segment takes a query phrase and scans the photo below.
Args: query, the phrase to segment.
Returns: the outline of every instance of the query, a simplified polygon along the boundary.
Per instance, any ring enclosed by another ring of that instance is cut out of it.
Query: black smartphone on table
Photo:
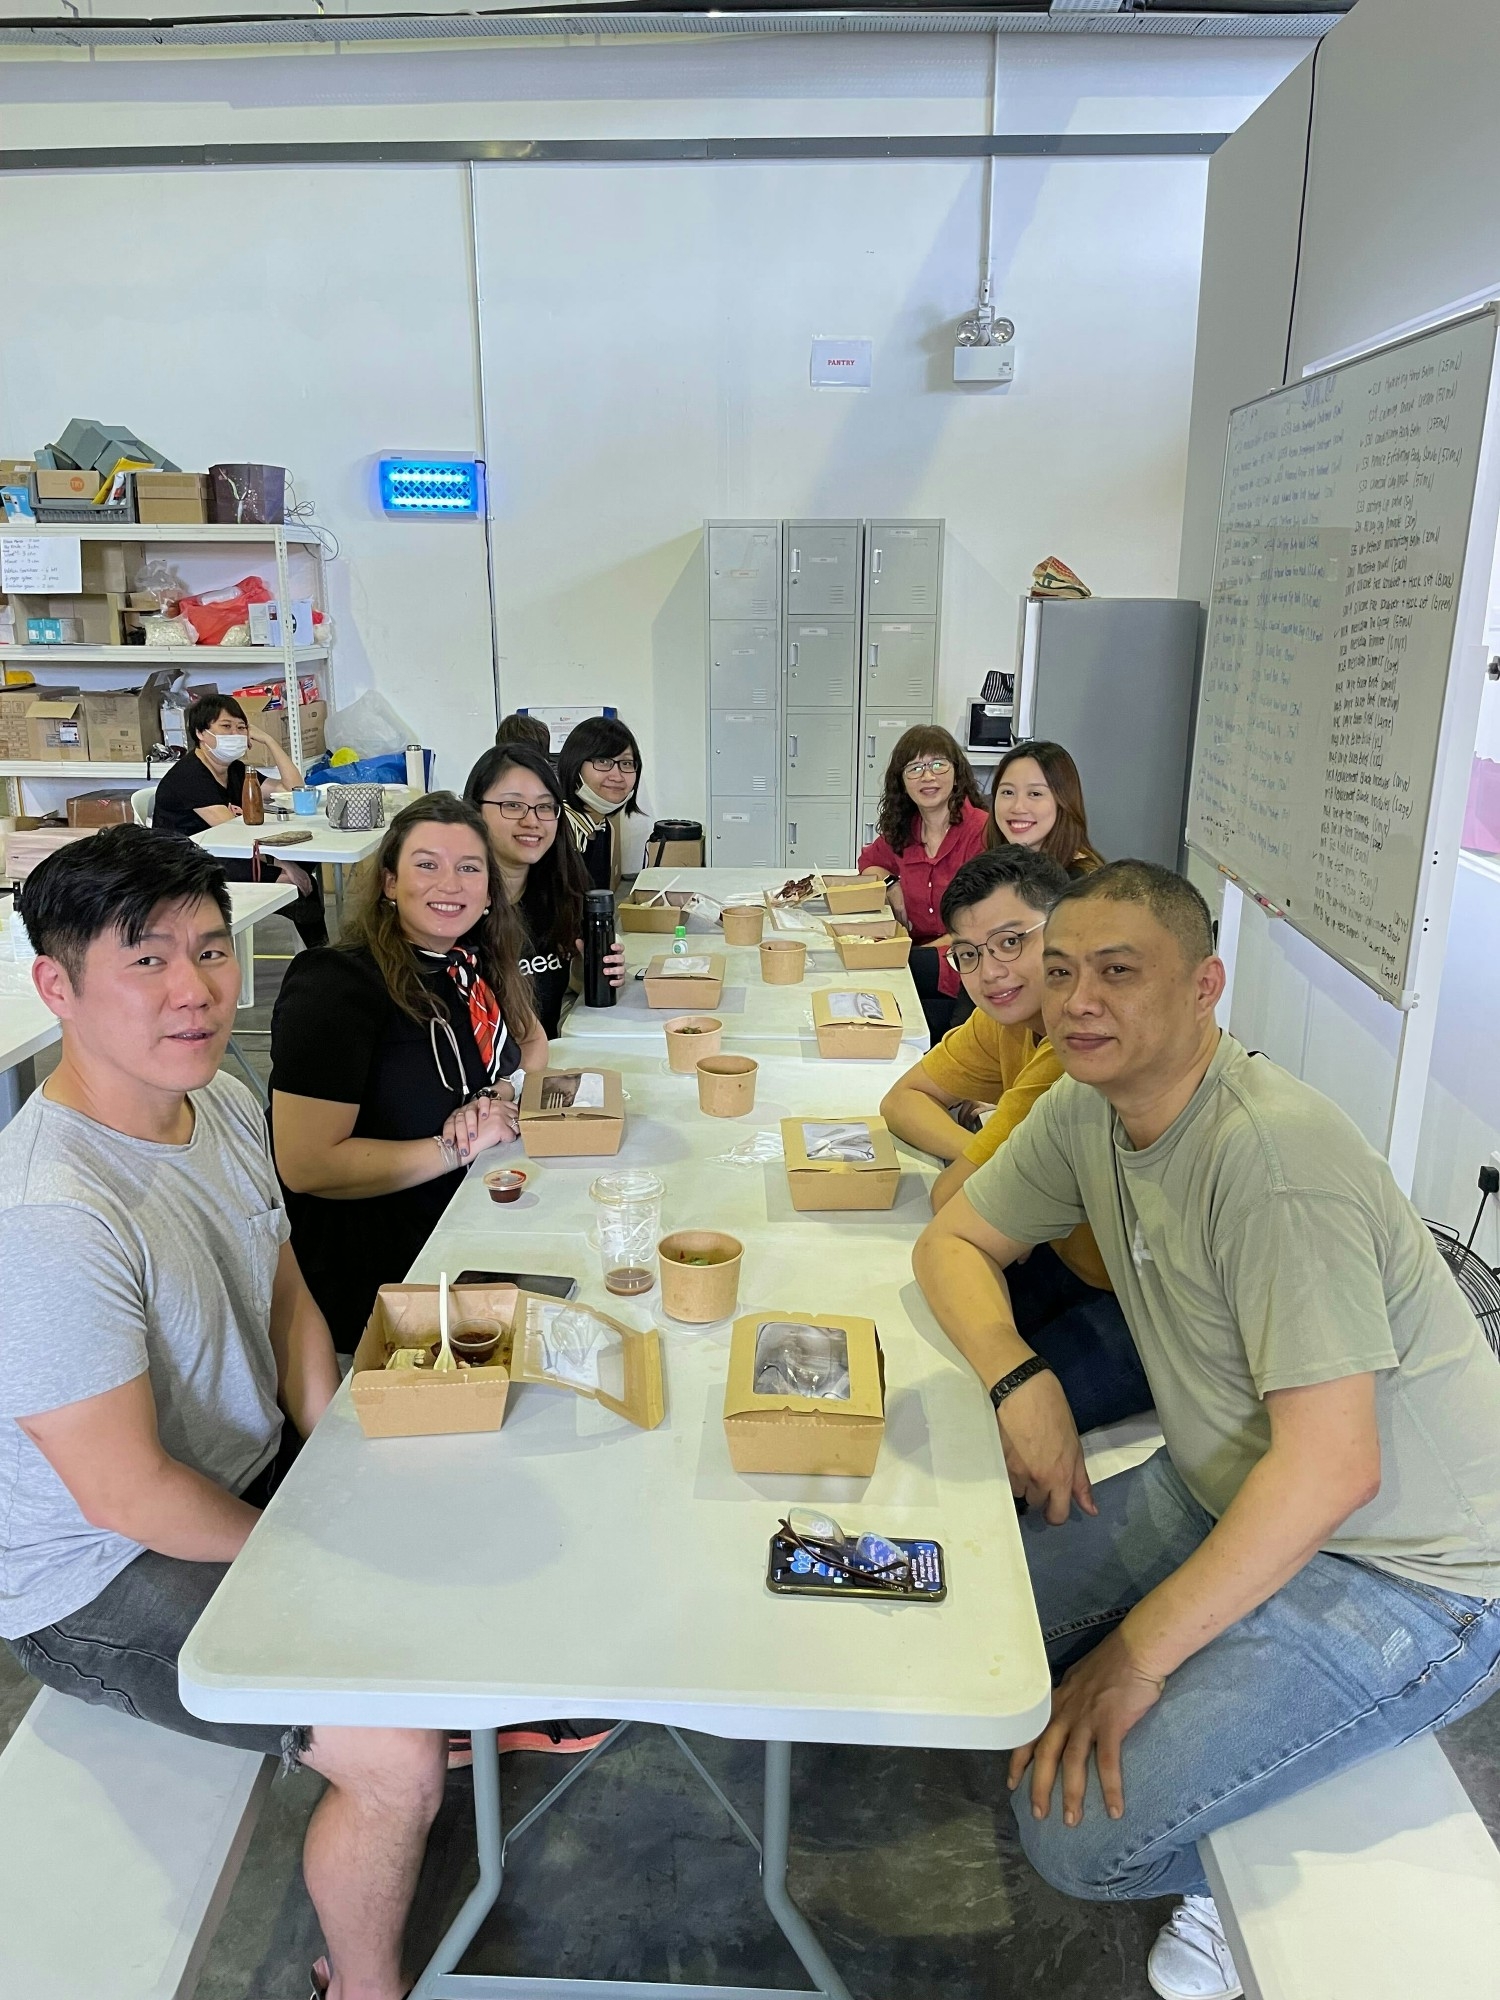
[[[777,1532],[771,1538],[766,1578],[767,1588],[779,1594],[941,1603],[947,1594],[942,1547],[936,1541],[891,1538],[892,1545],[905,1555],[910,1565],[909,1580],[898,1584],[862,1580],[832,1565],[817,1561],[806,1549]]]
[[[471,1286],[513,1285],[525,1291],[566,1299],[575,1298],[578,1290],[578,1280],[572,1277],[547,1274],[474,1270],[461,1271],[453,1282],[454,1289]]]

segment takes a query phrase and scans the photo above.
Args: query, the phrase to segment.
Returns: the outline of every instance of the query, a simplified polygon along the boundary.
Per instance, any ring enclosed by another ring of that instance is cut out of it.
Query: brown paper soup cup
[[[700,1060],[720,1054],[722,1031],[722,1022],[714,1016],[688,1015],[670,1018],[664,1025],[669,1066],[674,1073],[693,1075]]]
[[[807,945],[799,939],[763,939],[760,945],[760,968],[763,982],[773,984],[801,983],[805,973]]]
[[[719,1056],[698,1061],[697,1072],[700,1108],[707,1114],[722,1117],[737,1117],[752,1109],[754,1104],[758,1064],[754,1059],[738,1056]]]
[[[658,1249],[663,1310],[672,1318],[695,1324],[705,1324],[730,1318],[737,1302],[743,1247],[739,1240],[723,1232],[684,1230],[662,1237]]]
[[[723,908],[721,920],[726,943],[736,946],[752,946],[761,943],[766,913],[764,904],[728,905]]]

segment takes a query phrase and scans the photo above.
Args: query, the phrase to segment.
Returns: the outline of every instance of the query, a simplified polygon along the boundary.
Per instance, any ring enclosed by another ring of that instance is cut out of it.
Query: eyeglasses
[[[603,772],[617,772],[623,776],[636,776],[639,767],[634,758],[629,756],[622,756],[613,758],[591,758],[583,760],[596,770]]]
[[[543,824],[554,822],[559,818],[560,809],[554,801],[548,800],[537,803],[529,802],[514,798],[484,798],[481,803],[498,811],[505,820],[519,821],[532,814]]]
[[[867,1533],[851,1540],[832,1518],[798,1509],[779,1522],[779,1538],[804,1557],[808,1568],[819,1564],[866,1585],[908,1588],[911,1577],[911,1561],[898,1547],[879,1536]],[[792,1568],[800,1567],[794,1555]]]
[[[906,765],[903,770],[903,777],[907,779],[917,778],[929,772],[935,776],[943,776],[953,769],[952,761],[942,757],[932,757],[925,760],[915,761]]]
[[[1027,937],[1044,928],[1046,919],[1022,929],[1003,928],[991,933],[981,946],[957,941],[950,945],[945,953],[945,958],[952,969],[963,975],[971,974],[979,968],[982,956],[987,955],[996,964],[1011,963],[1019,957]]]

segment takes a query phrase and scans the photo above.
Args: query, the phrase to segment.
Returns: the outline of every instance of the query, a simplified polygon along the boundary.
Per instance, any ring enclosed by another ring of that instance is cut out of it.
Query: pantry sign
[[[814,337],[812,342],[810,377],[812,386],[869,389],[872,384],[872,340],[867,338]]]

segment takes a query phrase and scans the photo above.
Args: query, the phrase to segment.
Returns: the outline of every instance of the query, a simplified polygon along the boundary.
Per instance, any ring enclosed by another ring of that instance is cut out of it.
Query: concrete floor
[[[1002,1758],[991,1755],[808,1747],[794,1753],[791,1888],[857,2000],[1149,2000],[1144,1957],[1171,1904],[1078,1904],[1053,1893],[1025,1864],[1012,1831]],[[467,1972],[801,1987],[806,1978],[761,1903],[753,1854],[662,1731],[639,1726],[622,1739],[515,1850],[504,1898],[462,1965]],[[198,1986],[199,2000],[307,2000],[309,1965],[322,1947],[299,1872],[302,1834],[319,1789],[306,1774],[274,1783]],[[475,1879],[471,1781],[455,1773],[430,1843],[408,1942],[413,1965],[423,1962]],[[1500,1701],[1447,1732],[1442,1742],[1492,1835],[1500,1835]],[[752,1826],[759,1818],[762,1758],[756,1746],[695,1737],[694,1748]],[[512,1824],[562,1772],[561,1759],[509,1757],[502,1770],[506,1814]],[[258,1007],[244,1025],[262,1028],[294,935],[282,919],[259,927]],[[18,1722],[35,1688],[0,1646],[0,1745]],[[264,1073],[266,1041],[247,1038],[242,1045]]]

